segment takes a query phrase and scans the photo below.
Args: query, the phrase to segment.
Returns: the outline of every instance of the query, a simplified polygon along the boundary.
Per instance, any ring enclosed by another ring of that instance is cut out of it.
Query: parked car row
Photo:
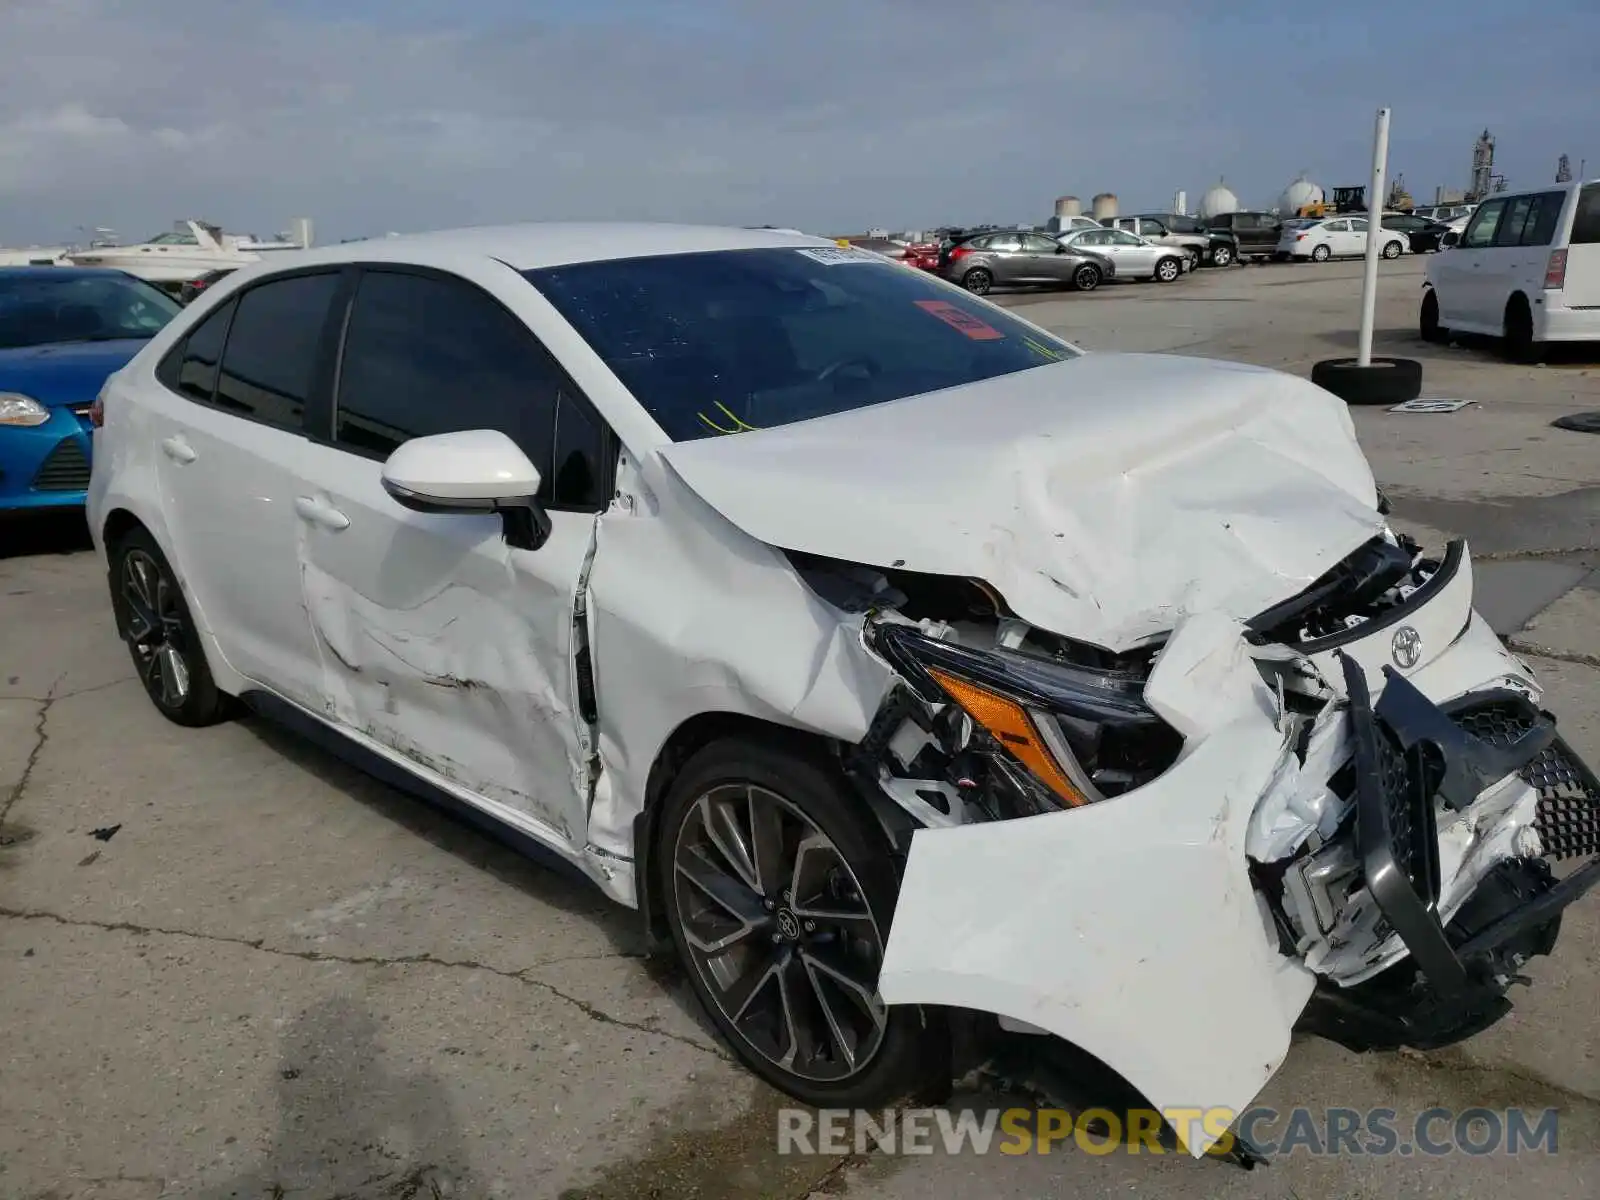
[[[1168,284],[1179,278],[1189,266],[1182,250],[1150,242],[1130,233],[1095,225],[1057,234],[1018,230],[990,232],[942,244],[935,269],[944,278],[977,295],[985,295],[996,285],[1061,286],[1080,291],[1092,291],[1111,279],[1154,280]]]

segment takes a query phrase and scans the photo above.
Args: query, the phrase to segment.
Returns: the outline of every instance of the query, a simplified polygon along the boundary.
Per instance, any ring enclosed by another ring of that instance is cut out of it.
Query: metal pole
[[[1375,311],[1378,263],[1381,239],[1387,152],[1389,139],[1390,109],[1385,107],[1377,110],[1373,164],[1369,197],[1368,232],[1364,269],[1361,318],[1359,331],[1357,364],[1361,367],[1370,367]]]

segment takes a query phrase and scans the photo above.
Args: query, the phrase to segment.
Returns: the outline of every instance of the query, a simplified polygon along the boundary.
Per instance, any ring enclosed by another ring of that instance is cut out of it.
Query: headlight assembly
[[[1153,779],[1173,763],[1183,741],[1143,701],[1143,678],[1131,671],[1093,669],[1042,654],[1009,649],[976,650],[925,636],[915,627],[884,624],[874,628],[873,645],[925,703],[953,706],[968,719],[958,735],[952,782],[966,791],[997,791],[1008,816],[1077,807],[1118,795]]]
[[[50,419],[50,412],[46,407],[31,397],[17,393],[0,392],[0,425],[32,427],[43,424]]]

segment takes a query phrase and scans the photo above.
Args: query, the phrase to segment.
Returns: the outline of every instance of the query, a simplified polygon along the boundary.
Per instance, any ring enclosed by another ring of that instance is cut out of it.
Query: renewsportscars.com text
[[[784,1108],[777,1113],[777,1147],[779,1154],[1045,1154],[1070,1148],[1092,1154],[1187,1154],[1184,1145],[1192,1137],[1209,1143],[1207,1154],[1230,1154],[1240,1136],[1265,1155],[1359,1156],[1405,1156],[1557,1154],[1559,1118],[1557,1109],[1430,1108],[1408,1115],[1389,1108],[1295,1108],[1285,1112],[1261,1106],[1240,1112],[1218,1108],[1136,1109],[1122,1112],[1094,1108],[1075,1114],[1062,1109],[1017,1108],[984,1110],[931,1108],[864,1110]]]

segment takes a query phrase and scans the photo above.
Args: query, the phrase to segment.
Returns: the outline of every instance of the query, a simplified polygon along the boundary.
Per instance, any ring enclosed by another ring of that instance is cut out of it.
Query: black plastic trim
[[[1405,604],[1396,606],[1349,629],[1308,641],[1294,644],[1293,648],[1306,655],[1313,655],[1343,646],[1400,623],[1435,597],[1454,580],[1465,560],[1466,542],[1458,538],[1449,542],[1439,568],[1429,580],[1415,591]],[[1260,617],[1248,623],[1255,629]]]
[[[1394,835],[1382,782],[1378,741],[1380,734],[1362,667],[1350,656],[1340,655],[1349,699],[1357,793],[1357,850],[1369,890],[1382,913],[1401,938],[1418,968],[1436,988],[1459,990],[1468,984],[1467,972],[1451,948],[1434,906],[1434,898],[1418,896],[1408,870],[1394,856]],[[1413,787],[1407,799],[1414,828],[1419,828],[1437,851],[1437,837],[1431,797],[1421,785],[1421,772],[1412,772]]]

